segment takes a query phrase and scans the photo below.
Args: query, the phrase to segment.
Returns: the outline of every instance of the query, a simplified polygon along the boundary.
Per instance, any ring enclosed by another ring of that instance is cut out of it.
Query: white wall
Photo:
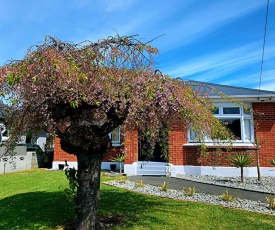
[[[211,175],[215,176],[232,177],[236,177],[240,176],[240,168],[232,167],[224,167],[204,166],[173,166],[171,163],[168,169],[172,177],[177,177],[178,174],[187,175]],[[275,177],[275,167],[261,167],[261,176],[270,176]],[[247,177],[257,177],[257,168],[255,167],[245,167],[244,170],[244,176]]]
[[[110,165],[112,164],[116,164],[116,171],[119,171],[119,163],[117,162],[102,162],[101,169],[104,170],[110,170]],[[63,161],[54,161],[52,165],[52,169],[56,169],[55,170],[59,169],[59,164],[61,164],[65,165],[65,162]],[[69,162],[68,160],[67,164],[68,164],[70,168],[71,168],[75,167],[73,168],[77,169],[77,162]],[[124,168],[124,163],[122,163],[122,171]]]
[[[27,152],[26,150],[26,146],[17,146],[14,151],[14,155],[13,156],[7,155],[9,156],[3,156],[0,159],[0,174],[8,173],[13,172],[31,169],[32,168],[37,168],[40,160],[39,156],[37,156],[36,152]],[[2,155],[5,151],[5,147],[0,147],[0,155]]]

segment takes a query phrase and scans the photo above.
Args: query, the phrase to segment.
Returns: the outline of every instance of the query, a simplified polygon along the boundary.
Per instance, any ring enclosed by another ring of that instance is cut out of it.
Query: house
[[[200,144],[197,139],[195,133],[191,130],[187,130],[177,124],[170,128],[168,137],[169,151],[169,162],[165,162],[160,156],[158,152],[154,152],[154,159],[144,159],[140,153],[138,139],[138,130],[130,131],[124,130],[124,137],[123,146],[120,145],[120,130],[117,130],[116,135],[110,135],[113,143],[113,147],[108,155],[103,160],[102,169],[110,169],[110,158],[118,153],[125,151],[126,157],[124,164],[124,172],[128,175],[169,175],[173,177],[179,174],[230,176],[238,176],[240,171],[233,166],[227,158],[235,152],[248,152],[254,154],[256,150],[255,143],[256,137],[262,144],[259,150],[261,170],[262,176],[275,176],[275,168],[267,161],[275,158],[275,92],[238,87],[194,81],[186,82],[203,95],[207,95],[213,102],[216,108],[213,114],[225,125],[232,131],[236,138],[232,145],[232,148],[228,152],[228,144],[221,145],[205,137],[205,143],[207,147],[205,152],[200,151]],[[71,167],[77,167],[76,158],[74,155],[70,155],[60,149],[60,142],[57,137],[55,144],[53,168],[58,168],[58,164],[64,164],[65,159]],[[249,167],[245,168],[245,176],[257,176],[257,171],[254,163]],[[242,107],[237,101],[243,103],[245,107],[253,110],[253,113]],[[220,96],[222,94],[226,95],[232,99],[232,101]]]

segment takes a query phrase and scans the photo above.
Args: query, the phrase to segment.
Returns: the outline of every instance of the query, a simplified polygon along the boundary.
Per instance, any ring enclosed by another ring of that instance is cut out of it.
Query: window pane
[[[234,136],[237,140],[241,140],[241,130],[240,119],[238,118],[230,118],[226,119],[220,119],[220,120],[224,126],[225,126],[232,132]]]
[[[215,114],[219,114],[219,107],[215,107],[217,108],[213,109],[212,113]]]
[[[223,110],[223,114],[240,114],[240,108],[238,107],[224,107]]]
[[[245,140],[251,140],[251,129],[250,120],[249,119],[245,119],[244,121],[245,131]]]
[[[112,142],[117,144],[120,143],[120,128],[116,128],[111,134],[111,138]]]
[[[193,130],[190,130],[190,141],[198,141],[198,137],[197,133]]]

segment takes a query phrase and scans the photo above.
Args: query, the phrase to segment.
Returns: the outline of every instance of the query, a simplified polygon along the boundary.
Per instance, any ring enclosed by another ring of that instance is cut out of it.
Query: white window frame
[[[242,107],[239,106],[234,104],[222,104],[218,105],[214,105],[218,108],[218,114],[212,114],[219,119],[240,119],[240,123],[241,139],[239,140],[235,140],[234,143],[250,143],[254,142],[254,128],[253,124],[252,113],[247,114]],[[238,114],[224,114],[223,112],[223,108],[237,108],[238,106],[240,113]],[[246,138],[246,130],[245,121],[247,120],[249,121],[250,137]],[[188,135],[189,143],[197,143],[199,139],[196,139],[192,140],[191,130],[189,130]],[[209,138],[210,137],[205,137],[204,141],[207,143],[213,143],[214,141]]]
[[[120,129],[118,126],[115,130],[110,133],[109,132],[109,137],[112,143],[112,146],[119,146],[121,145],[120,140],[120,132],[121,134]],[[117,139],[115,140],[113,140],[113,137],[115,137],[114,132],[118,133],[117,134]]]

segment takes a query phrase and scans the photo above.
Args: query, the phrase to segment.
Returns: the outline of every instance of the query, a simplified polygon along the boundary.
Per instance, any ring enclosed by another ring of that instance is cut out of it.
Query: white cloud
[[[207,35],[217,30],[221,27],[250,13],[261,7],[265,6],[266,3],[263,1],[230,1],[230,3],[227,1],[211,1],[206,7],[198,2],[196,6],[192,5],[190,9],[191,13],[186,12],[187,16],[183,14],[178,21],[173,24],[169,29],[167,33],[169,42],[173,39],[173,43],[168,47],[171,48],[174,46],[182,46],[194,41]]]
[[[228,67],[235,68],[244,64],[247,63],[255,62],[258,57],[259,59],[260,53],[260,42],[254,42],[244,46],[229,50],[224,50],[217,52],[204,55],[179,64],[175,66],[170,67],[170,71],[168,71],[171,76],[188,76],[193,74],[197,74],[201,72],[208,71],[219,68],[223,68]]]
[[[191,79],[208,82],[218,82],[222,84],[245,86],[249,85],[254,88],[258,86],[260,77],[261,49],[261,41],[255,42],[230,50],[224,50],[194,58],[185,62],[177,63],[179,64],[170,67],[164,71],[173,77],[182,77],[186,79]],[[271,81],[275,81],[275,69],[274,60],[275,46],[271,45],[266,47],[266,53],[265,53],[263,69],[262,80],[263,89],[269,89],[267,82]],[[246,74],[242,74],[244,70]]]
[[[106,12],[111,12],[119,10],[124,9],[124,10],[129,8],[136,4],[136,1],[132,0],[124,1],[126,0],[112,0],[110,1],[105,1],[106,8],[105,9]]]

